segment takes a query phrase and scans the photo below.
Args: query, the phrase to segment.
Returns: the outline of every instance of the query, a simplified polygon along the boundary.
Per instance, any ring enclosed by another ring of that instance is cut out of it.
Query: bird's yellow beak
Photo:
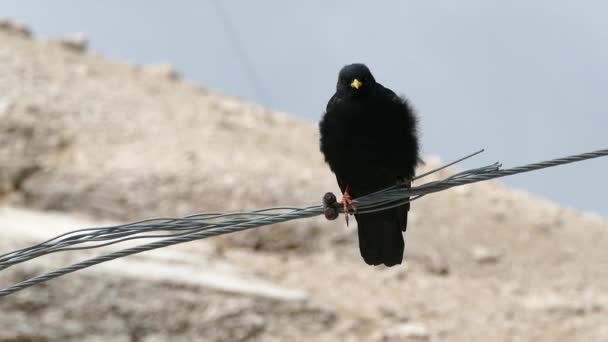
[[[351,82],[350,86],[353,88],[358,90],[358,89],[364,84],[357,79],[355,79]]]

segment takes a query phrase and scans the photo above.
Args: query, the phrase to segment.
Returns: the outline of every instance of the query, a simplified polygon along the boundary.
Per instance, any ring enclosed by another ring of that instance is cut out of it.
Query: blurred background
[[[608,83],[608,48],[605,43],[608,31],[604,15],[608,5],[598,2],[575,4],[534,1],[489,2],[478,0],[428,2],[396,1],[379,4],[363,1],[341,1],[329,3],[315,0],[293,4],[277,0],[260,2],[226,1],[117,1],[61,1],[7,0],[0,3],[0,15],[28,23],[38,36],[54,36],[72,32],[84,32],[89,36],[91,49],[104,55],[137,64],[169,62],[185,77],[226,94],[236,95],[265,106],[316,122],[333,92],[338,70],[345,64],[358,61],[368,64],[380,82],[410,99],[419,112],[421,120],[423,152],[452,160],[480,148],[486,148],[486,154],[465,163],[466,168],[500,160],[506,167],[607,147],[608,118],[604,90]],[[606,159],[587,162],[504,179],[506,184],[525,189],[576,208],[608,214],[608,202],[604,200]]]
[[[0,262],[2,255],[76,229],[105,226],[154,217],[178,217],[199,212],[230,212],[289,205],[300,206],[318,203],[326,191],[340,191],[319,150],[317,123],[334,88],[339,69],[348,62],[366,62],[381,83],[408,97],[420,113],[423,151],[428,157],[420,173],[485,147],[486,152],[458,167],[474,167],[500,161],[507,167],[608,147],[606,107],[603,94],[608,78],[606,5],[596,2],[583,5],[540,1],[338,2],[232,1],[3,0],[0,9],[0,23]],[[360,256],[356,226],[317,217],[171,246],[100,264],[0,298],[0,341],[16,341],[606,341],[608,336],[608,203],[605,199],[607,157],[452,189],[416,200],[409,215],[404,264],[394,267],[369,267]],[[156,240],[150,237],[97,248],[53,253],[0,270],[0,288],[99,255]],[[426,178],[430,181],[449,176],[457,170],[448,168]]]

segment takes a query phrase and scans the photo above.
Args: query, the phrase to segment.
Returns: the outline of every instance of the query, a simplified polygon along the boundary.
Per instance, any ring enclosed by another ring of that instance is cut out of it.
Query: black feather
[[[336,91],[327,104],[326,112],[319,124],[320,132],[320,147],[343,192],[349,187],[350,194],[354,198],[391,186],[404,183],[408,186],[415,173],[415,168],[419,160],[419,146],[417,134],[417,120],[413,110],[406,100],[398,96],[392,91],[376,82],[368,68],[362,64],[352,64],[346,66],[340,71]],[[375,213],[355,215],[358,225],[359,244],[362,257],[370,265],[384,264],[390,266],[402,263],[404,248],[404,241],[402,233],[407,228],[407,215],[410,207],[409,203],[403,206]],[[356,78],[362,84],[357,88],[351,85]]]

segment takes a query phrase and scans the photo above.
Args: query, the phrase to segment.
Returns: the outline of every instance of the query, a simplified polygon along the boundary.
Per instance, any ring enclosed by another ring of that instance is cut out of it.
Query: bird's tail
[[[390,267],[401,263],[403,258],[404,248],[404,240],[402,230],[404,231],[407,223],[407,213],[406,206],[400,207],[378,212],[355,215],[358,225],[358,231],[360,251],[363,258],[368,265],[378,265],[383,264]]]

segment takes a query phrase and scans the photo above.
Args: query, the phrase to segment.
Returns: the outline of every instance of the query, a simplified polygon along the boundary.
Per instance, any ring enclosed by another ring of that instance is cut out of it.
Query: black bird
[[[340,188],[344,194],[342,203],[349,207],[351,199],[398,184],[409,185],[415,174],[415,168],[419,161],[419,146],[417,134],[417,119],[414,111],[407,101],[376,81],[368,68],[363,64],[351,64],[342,68],[339,75],[335,93],[328,102],[326,110],[319,124],[320,132],[320,149],[331,169],[335,174]],[[354,215],[357,221],[360,251],[363,258],[367,264],[393,266],[402,262],[404,249],[404,241],[402,231],[406,231],[409,203],[400,207],[372,213]]]

